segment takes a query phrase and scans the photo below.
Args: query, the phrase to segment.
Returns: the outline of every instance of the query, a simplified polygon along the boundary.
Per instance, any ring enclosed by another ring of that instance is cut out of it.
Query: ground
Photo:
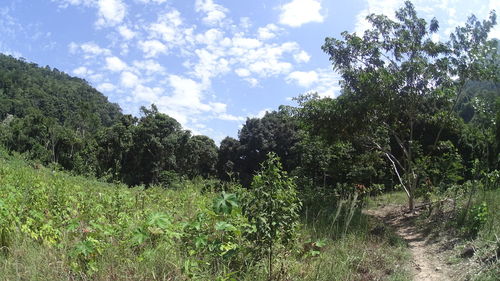
[[[412,265],[415,281],[433,281],[437,280],[442,281],[455,280],[451,277],[452,267],[446,262],[445,255],[440,244],[439,240],[431,239],[426,235],[426,231],[415,224],[415,220],[422,209],[418,207],[415,211],[409,212],[405,206],[393,204],[387,204],[376,208],[365,210],[366,214],[376,217],[392,228],[394,232],[406,241],[413,257]]]

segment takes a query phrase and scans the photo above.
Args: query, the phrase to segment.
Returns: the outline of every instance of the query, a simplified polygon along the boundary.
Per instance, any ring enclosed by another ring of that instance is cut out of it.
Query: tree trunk
[[[409,205],[409,209],[411,212],[414,208],[414,196],[412,193],[411,196],[408,198],[409,202],[408,201]]]

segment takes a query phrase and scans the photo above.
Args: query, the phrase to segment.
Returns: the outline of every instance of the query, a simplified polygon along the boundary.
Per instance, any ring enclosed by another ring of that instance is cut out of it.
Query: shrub
[[[473,237],[477,236],[478,233],[482,227],[486,222],[488,218],[488,208],[486,202],[482,202],[482,203],[475,206],[471,209],[469,218],[468,222],[466,226],[468,234]]]
[[[250,194],[244,207],[244,213],[248,218],[250,223],[255,226],[255,231],[249,235],[249,239],[254,242],[254,253],[259,257],[267,255],[269,259],[269,275],[272,276],[273,245],[287,245],[292,241],[296,234],[299,221],[299,211],[301,207],[293,178],[288,177],[287,173],[282,168],[279,158],[273,153],[269,153],[266,161],[262,164],[260,172],[253,177],[251,194]]]

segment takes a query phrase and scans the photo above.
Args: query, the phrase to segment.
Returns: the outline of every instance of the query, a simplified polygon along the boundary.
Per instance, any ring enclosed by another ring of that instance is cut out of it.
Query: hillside
[[[18,117],[23,117],[34,111],[41,112],[47,117],[56,119],[62,125],[67,125],[77,129],[84,122],[94,122],[93,126],[110,126],[122,116],[120,107],[116,104],[110,103],[106,97],[88,84],[85,80],[71,76],[54,68],[39,66],[35,63],[30,63],[23,60],[0,54],[0,120],[4,120],[8,114]]]

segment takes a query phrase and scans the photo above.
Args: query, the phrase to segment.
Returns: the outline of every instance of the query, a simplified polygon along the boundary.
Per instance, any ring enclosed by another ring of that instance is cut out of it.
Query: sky
[[[139,108],[154,103],[160,111],[173,117],[194,134],[205,134],[219,142],[226,136],[235,137],[247,117],[262,117],[266,111],[276,110],[281,104],[294,105],[292,98],[305,93],[316,92],[323,96],[336,97],[339,93],[339,76],[333,71],[328,56],[320,50],[326,36],[339,38],[342,31],[362,33],[369,26],[364,17],[371,13],[384,14],[394,18],[394,11],[402,6],[403,0],[355,0],[349,1],[329,0],[220,0],[0,0],[0,52],[25,59],[41,66],[47,65],[83,79],[108,97],[111,102],[118,103],[125,113],[139,116]],[[472,13],[484,20],[491,9],[500,12],[500,0],[414,0],[414,4],[420,16],[428,20],[436,17],[440,23],[440,32],[434,35],[433,40],[446,40],[455,27],[463,24]],[[491,31],[490,37],[500,38],[500,26]]]

